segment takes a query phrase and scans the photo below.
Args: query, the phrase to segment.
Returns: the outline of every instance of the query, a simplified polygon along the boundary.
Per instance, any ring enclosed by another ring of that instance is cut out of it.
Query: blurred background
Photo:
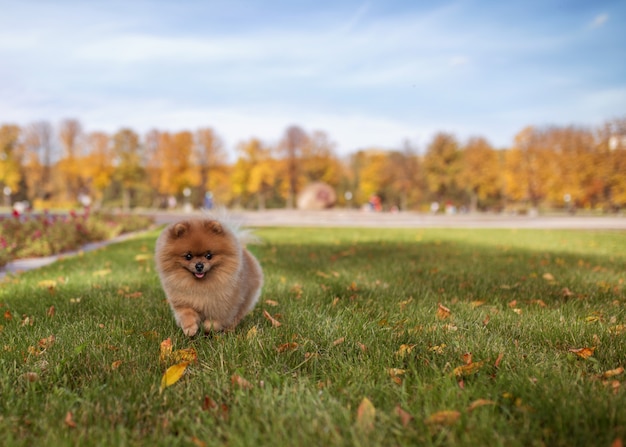
[[[21,211],[80,207],[122,209],[150,208],[171,209],[223,206],[252,209],[349,207],[373,211],[418,211],[448,214],[481,211],[524,214],[540,211],[614,213],[626,208],[626,3],[622,1],[375,1],[179,1],[0,1],[0,186],[3,208]]]

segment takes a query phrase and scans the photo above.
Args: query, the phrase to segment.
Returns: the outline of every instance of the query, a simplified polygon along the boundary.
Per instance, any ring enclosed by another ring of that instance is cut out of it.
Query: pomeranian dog
[[[157,271],[168,301],[178,325],[188,337],[195,336],[202,327],[207,332],[233,329],[247,313],[253,309],[260,295],[263,282],[263,273],[258,261],[245,247],[245,234],[223,222],[212,218],[186,220],[172,224],[165,228],[157,239],[155,258]]]

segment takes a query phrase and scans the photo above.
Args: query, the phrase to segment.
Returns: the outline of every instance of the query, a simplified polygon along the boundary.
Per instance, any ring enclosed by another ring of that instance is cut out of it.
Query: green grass
[[[303,229],[267,228],[256,231],[265,244],[252,247],[264,268],[267,281],[259,304],[234,332],[187,340],[175,325],[151,261],[139,261],[135,256],[152,253],[156,232],[5,280],[0,289],[0,429],[2,445],[208,445],[248,446],[253,445],[398,445],[609,446],[617,439],[626,440],[626,372],[606,379],[602,374],[626,365],[626,233],[585,231]],[[167,366],[159,362],[159,343],[170,336],[175,349],[194,347],[199,357],[180,381],[160,392],[161,378]],[[476,370],[460,377],[453,374],[470,351]],[[441,411],[456,411],[456,420],[440,424],[430,422]],[[373,411],[358,411],[366,397],[376,410],[372,427],[365,420]],[[595,347],[593,355],[585,360],[569,349]],[[253,386],[245,390],[232,382],[237,374]],[[437,317],[438,303],[450,309],[449,319]],[[263,310],[281,320],[281,327],[272,327]],[[490,402],[470,411],[469,407],[478,398]],[[397,411],[398,406],[413,418],[402,420]],[[392,378],[389,368],[403,369],[404,373]],[[282,353],[276,348],[295,343]],[[53,335],[53,344],[43,341]]]

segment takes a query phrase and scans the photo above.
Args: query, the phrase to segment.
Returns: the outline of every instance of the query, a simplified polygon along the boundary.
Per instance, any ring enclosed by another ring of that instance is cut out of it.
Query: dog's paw
[[[182,327],[183,332],[186,336],[191,337],[195,336],[197,333],[199,328],[197,324],[193,324],[186,326]]]
[[[216,332],[220,331],[224,329],[224,326],[220,322],[213,320],[205,320],[204,323],[204,328],[205,332]]]

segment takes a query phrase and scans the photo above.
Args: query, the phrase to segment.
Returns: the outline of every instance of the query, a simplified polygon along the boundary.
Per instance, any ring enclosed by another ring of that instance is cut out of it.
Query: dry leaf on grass
[[[436,313],[437,318],[441,320],[445,320],[451,316],[451,312],[450,309],[440,303],[438,303],[438,307]]]
[[[263,316],[271,322],[272,327],[280,327],[282,324],[277,320],[270,314],[265,309],[263,312]]]
[[[182,362],[172,366],[167,369],[162,378],[161,383],[160,390],[161,392],[166,388],[174,384],[179,381],[184,374],[190,362]]]
[[[231,376],[231,385],[234,387],[238,387],[245,390],[249,390],[253,388],[253,385],[248,381],[242,377],[236,374],[235,374]]]
[[[413,419],[414,419],[412,415],[406,411],[398,404],[395,408],[395,410],[394,410],[396,414],[400,419],[401,423],[404,428],[408,427],[408,426]]]
[[[497,403],[493,401],[486,399],[478,399],[474,401],[468,406],[468,412],[470,412],[476,409],[477,408],[485,406],[494,405]]]
[[[571,352],[584,359],[586,359],[592,356],[593,355],[596,348],[594,347],[584,347],[582,348],[573,348],[569,349],[569,352]]]
[[[447,426],[452,425],[458,421],[461,415],[460,411],[452,410],[444,410],[432,414],[424,420],[424,424],[431,426]]]
[[[364,397],[359,406],[357,410],[357,417],[356,422],[357,426],[361,431],[366,432],[370,432],[374,427],[375,420],[376,414],[376,410],[374,406],[370,400],[366,397]]]
[[[474,374],[479,371],[485,363],[481,361],[463,365],[455,368],[452,373],[458,377],[463,377],[468,376]]]

